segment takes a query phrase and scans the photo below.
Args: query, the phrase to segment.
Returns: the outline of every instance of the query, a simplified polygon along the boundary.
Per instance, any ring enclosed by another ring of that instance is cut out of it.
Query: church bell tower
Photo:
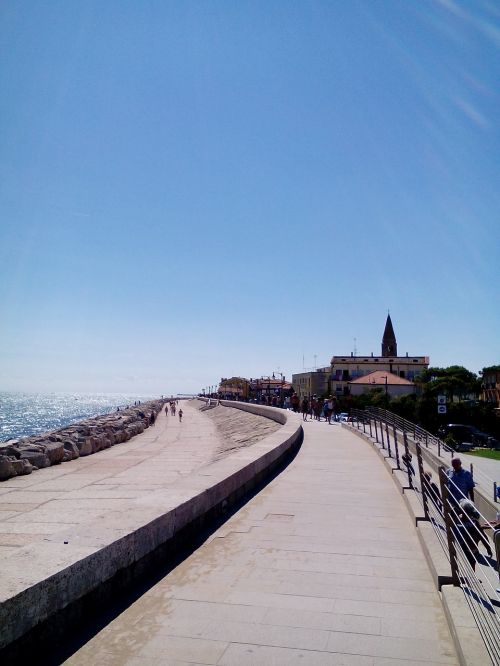
[[[390,315],[388,314],[387,318],[384,332],[382,340],[382,357],[392,357],[397,356],[397,344]]]

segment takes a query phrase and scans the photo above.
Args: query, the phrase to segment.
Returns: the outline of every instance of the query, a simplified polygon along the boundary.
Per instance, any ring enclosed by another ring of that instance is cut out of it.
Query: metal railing
[[[385,410],[373,409],[366,410],[352,410],[352,426],[369,436],[373,443],[386,451],[388,456],[394,461],[396,469],[400,469],[407,475],[409,488],[414,490],[424,514],[423,520],[429,521],[450,565],[450,580],[462,589],[468,605],[475,620],[493,664],[500,666],[500,589],[498,580],[499,552],[496,561],[485,558],[474,544],[481,542],[487,544],[488,554],[492,549],[483,529],[494,530],[494,526],[473,506],[477,519],[471,523],[458,501],[466,498],[447,473],[443,465],[439,465],[439,486],[432,481],[432,473],[423,454],[423,449],[434,447],[441,453],[456,453],[422,428]],[[416,455],[416,463],[409,448],[410,438]],[[480,566],[480,578],[475,572],[476,565]],[[500,537],[494,536],[493,542],[500,544]]]
[[[391,429],[395,428],[402,435],[405,433],[413,442],[418,443],[426,449],[429,450],[442,461],[445,462],[457,454],[457,452],[436,436],[427,431],[423,428],[385,409],[373,407],[370,407],[365,410],[352,410],[352,416],[355,418],[366,419],[366,414],[377,423],[387,423]],[[476,466],[470,469],[478,486],[496,503],[498,503],[497,482]]]

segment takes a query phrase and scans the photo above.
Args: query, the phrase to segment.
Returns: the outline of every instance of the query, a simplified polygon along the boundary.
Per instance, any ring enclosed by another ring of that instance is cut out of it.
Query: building
[[[218,396],[222,399],[226,399],[244,401],[253,401],[261,403],[281,405],[286,397],[291,395],[292,387],[290,383],[286,381],[285,374],[276,378],[273,372],[273,376],[265,376],[257,379],[240,377],[222,378],[218,387]]]
[[[407,379],[386,371],[378,370],[353,380],[348,383],[349,393],[352,395],[360,395],[371,391],[375,389],[382,389],[389,398],[396,398],[414,393],[416,389],[415,384]]]
[[[489,404],[493,405],[495,409],[500,408],[500,365],[483,368],[482,373],[481,400]]]
[[[349,394],[349,383],[376,371],[388,372],[413,383],[423,371],[429,367],[429,356],[412,356],[407,353],[403,356],[398,355],[396,339],[390,315],[388,315],[383,335],[381,347],[381,356],[374,356],[372,352],[370,356],[356,356],[352,353],[344,356],[332,356],[331,363],[330,392],[338,394]]]
[[[245,401],[248,400],[250,387],[249,381],[245,378],[239,377],[233,377],[231,378],[222,378],[218,388],[218,394],[221,398],[228,399],[233,399]]]
[[[330,375],[331,371],[329,365],[328,367],[320,368],[316,370],[295,374],[292,377],[292,383],[294,392],[298,395],[300,399],[305,397],[309,398],[314,395],[320,396],[329,393],[329,389]]]
[[[390,315],[388,314],[382,339],[380,356],[369,355],[359,356],[353,354],[333,356],[329,367],[320,368],[313,371],[294,374],[292,380],[294,391],[301,397],[335,395],[348,395],[351,389],[350,384],[360,378],[375,372],[380,371],[394,375],[413,384],[420,374],[429,367],[429,356],[412,356],[407,353],[403,356],[398,355],[397,342]]]
[[[292,385],[286,381],[285,376],[281,374],[279,378],[275,377],[274,372],[272,376],[266,376],[256,379],[250,379],[250,399],[260,403],[282,405],[286,397],[291,395],[292,391]]]

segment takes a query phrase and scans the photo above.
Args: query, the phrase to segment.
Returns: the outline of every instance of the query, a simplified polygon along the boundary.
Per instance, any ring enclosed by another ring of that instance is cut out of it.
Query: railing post
[[[443,501],[443,513],[446,526],[447,537],[450,560],[451,571],[453,584],[455,586],[460,586],[458,571],[457,555],[454,541],[452,517],[450,511],[449,497],[448,480],[443,466],[439,466],[439,476],[441,489],[441,493]]]
[[[425,520],[429,520],[428,496],[427,491],[422,458],[422,453],[420,444],[417,441],[416,446],[416,450],[418,466],[421,485],[423,504],[424,510]]]
[[[497,493],[497,483],[495,480],[493,483],[494,501],[496,503],[498,502]]]
[[[407,471],[409,487],[413,490],[413,482],[409,464],[410,458],[410,454],[409,450],[406,430],[404,430],[403,433],[403,437],[405,452],[405,458],[408,462],[407,467]]]
[[[374,418],[375,436],[376,443],[379,443],[378,432],[377,422],[376,418]]]
[[[397,426],[393,425],[393,432],[395,447],[395,453],[396,459],[397,469],[401,469],[400,468],[399,449],[398,444],[396,427]]]
[[[441,455],[441,441],[442,440],[438,439],[438,457],[442,456]]]
[[[382,448],[385,449],[384,439],[383,434],[383,423],[381,418],[379,418],[380,427],[381,439]]]
[[[390,442],[389,428],[387,420],[386,421],[385,425],[386,431],[387,447],[388,449],[389,457],[392,457],[391,451]]]
[[[366,425],[365,414],[363,414],[363,432],[365,435],[366,431]]]
[[[427,449],[429,445],[428,442],[428,433],[426,430],[425,435],[425,443]]]
[[[371,415],[368,416],[369,420],[370,437],[371,439],[373,438],[372,431],[372,422]]]

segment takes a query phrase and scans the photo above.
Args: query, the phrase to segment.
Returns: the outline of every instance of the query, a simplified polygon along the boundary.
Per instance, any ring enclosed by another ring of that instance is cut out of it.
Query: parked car
[[[477,429],[476,427],[462,424],[448,424],[440,427],[437,433],[440,438],[444,440],[449,435],[451,435],[457,444],[469,443],[471,448],[474,446],[486,446],[488,436]]]
[[[339,416],[338,420],[341,422],[348,422],[349,420],[349,414],[343,412],[339,414]]]
[[[474,445],[471,443],[466,442],[462,442],[460,443],[456,443],[452,446],[453,450],[457,452],[466,453],[474,449]]]
[[[488,436],[486,446],[489,448],[496,450],[500,450],[500,441],[492,436]]]

